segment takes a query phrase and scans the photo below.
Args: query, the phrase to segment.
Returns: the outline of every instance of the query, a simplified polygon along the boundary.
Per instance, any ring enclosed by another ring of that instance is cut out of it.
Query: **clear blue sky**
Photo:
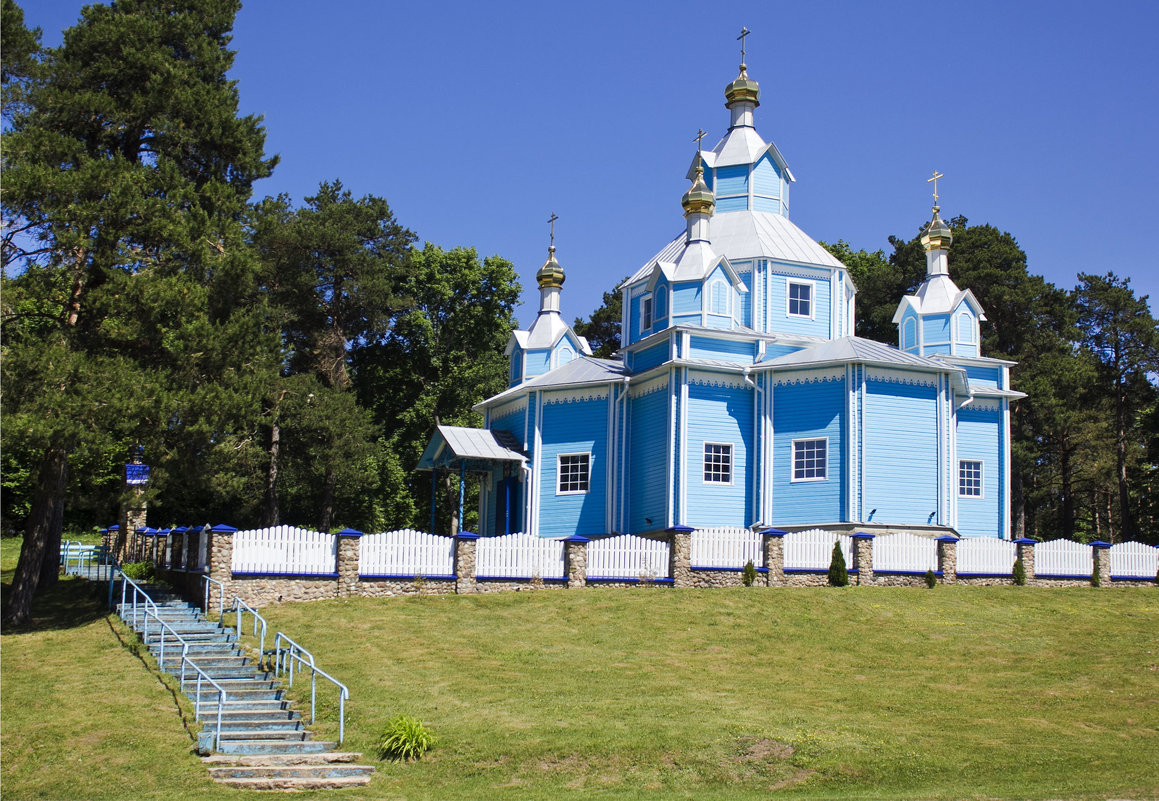
[[[931,170],[938,169],[943,216],[962,215],[1013,233],[1028,255],[1030,270],[1071,289],[1079,272],[1117,272],[1159,307],[1156,211],[1151,198],[1159,180],[1159,2],[974,2],[957,6],[924,2],[833,2],[714,4],[684,2],[370,2],[366,0],[249,0],[237,19],[234,42],[242,111],[265,115],[268,152],[282,156],[274,177],[257,184],[257,195],[288,193],[298,202],[323,180],[339,178],[355,193],[387,197],[399,220],[424,239],[448,248],[464,244],[514,261],[525,288],[520,320],[529,324],[538,306],[533,274],[546,257],[549,215],[556,212],[558,257],[568,276],[561,302],[566,318],[589,315],[607,291],[684,228],[679,202],[698,127],[714,145],[728,124],[722,93],[739,65],[738,32],[747,25],[749,74],[762,85],[756,129],[780,148],[798,180],[792,191],[792,219],[811,237],[889,253],[888,235],[912,236],[929,216]],[[46,44],[56,44],[83,4],[74,0],[20,0],[28,25],[42,27]]]

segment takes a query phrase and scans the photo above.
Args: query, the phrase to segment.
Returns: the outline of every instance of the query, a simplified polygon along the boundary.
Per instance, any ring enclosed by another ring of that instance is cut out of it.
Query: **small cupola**
[[[535,274],[538,285],[541,289],[553,288],[557,289],[561,288],[565,280],[565,274],[555,256],[555,246],[550,245],[548,258]]]
[[[746,28],[742,28],[742,32],[738,39],[741,43],[741,60],[738,77],[728,84],[725,89],[726,106],[731,112],[730,129],[740,126],[753,127],[753,110],[759,106],[760,89],[758,83],[748,77],[746,61],[745,39],[751,32]]]
[[[715,195],[708,187],[704,180],[703,160],[698,152],[697,163],[692,185],[684,194],[681,200],[687,227],[686,242],[709,241],[709,221],[715,209]]]

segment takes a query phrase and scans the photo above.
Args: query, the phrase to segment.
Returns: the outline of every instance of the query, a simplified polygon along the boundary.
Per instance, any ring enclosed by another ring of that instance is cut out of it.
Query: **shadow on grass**
[[[61,577],[51,589],[39,589],[33,600],[31,620],[26,626],[6,626],[3,632],[6,636],[54,630],[64,630],[83,626],[105,617],[109,613],[106,606],[107,596],[107,586],[99,582],[93,582],[76,577]],[[7,610],[11,591],[11,576],[4,576],[9,580],[0,586],[0,609]]]

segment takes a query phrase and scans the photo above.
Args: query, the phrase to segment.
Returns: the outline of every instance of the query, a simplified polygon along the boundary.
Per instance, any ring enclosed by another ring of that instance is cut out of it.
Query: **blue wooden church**
[[[980,354],[979,322],[985,314],[971,290],[957,288],[948,271],[951,234],[936,205],[922,240],[927,253],[927,277],[914,294],[899,299],[897,346],[854,336],[854,286],[846,267],[790,221],[791,171],[775,144],[764,141],[753,126],[760,90],[743,65],[725,91],[730,128],[713,150],[698,152],[688,173],[692,185],[682,198],[685,229],[622,285],[622,349],[615,360],[597,359],[561,315],[560,296],[565,276],[553,247],[537,276],[541,296],[539,314],[528,330],[514,332],[509,342],[510,388],[476,407],[485,417],[485,429],[439,427],[419,467],[455,466],[483,475],[480,516],[482,535],[524,531],[546,537],[654,532],[675,526],[892,530],[1010,538],[1010,402],[1023,394],[1010,390],[1009,362]]]

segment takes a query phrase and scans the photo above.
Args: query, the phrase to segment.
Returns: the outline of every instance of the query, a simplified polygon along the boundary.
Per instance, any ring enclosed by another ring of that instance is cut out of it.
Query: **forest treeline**
[[[323,528],[426,527],[432,483],[413,470],[436,422],[478,425],[472,405],[506,387],[505,347],[521,290],[511,263],[467,249],[422,244],[379,196],[355,197],[335,178],[304,198],[253,198],[253,184],[275,170],[260,117],[240,115],[229,44],[237,0],[127,0],[86,7],[58,48],[43,48],[14,0],[2,0],[3,274],[0,287],[2,530],[25,534],[7,619],[24,621],[37,583],[54,581],[61,532],[109,524],[121,500],[123,468],[131,447],[141,446],[153,475],[146,491],[152,525],[221,521],[240,526],[293,522]],[[1014,411],[1018,527],[1028,535],[1157,541],[1157,332],[1146,302],[1115,276],[1083,276],[1075,291],[1060,290],[1027,271],[1026,258],[1010,235],[957,218],[950,264],[957,283],[974,290],[986,311],[984,353],[1016,360],[1015,387],[1030,394]],[[891,256],[832,246],[858,284],[858,335],[894,342],[893,309],[925,272],[917,237],[893,240]],[[579,327],[606,352],[618,343],[618,292]],[[441,516],[451,515],[458,489],[451,478],[439,483]]]

